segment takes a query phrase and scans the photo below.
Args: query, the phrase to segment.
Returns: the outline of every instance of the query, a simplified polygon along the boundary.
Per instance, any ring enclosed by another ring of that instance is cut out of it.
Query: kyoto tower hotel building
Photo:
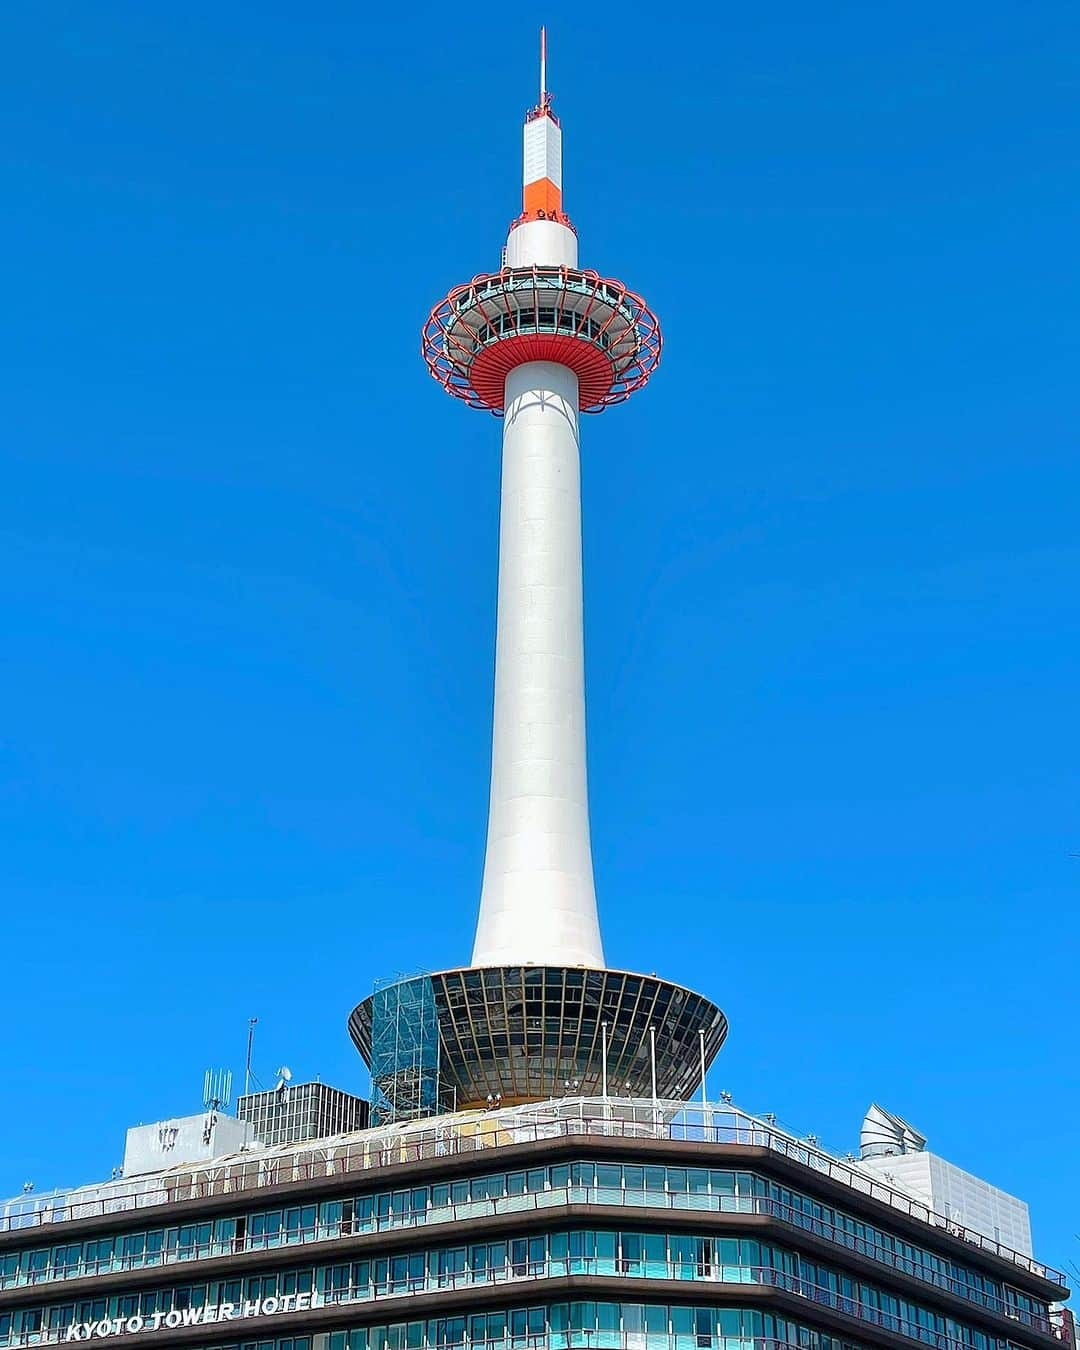
[[[208,1350],[1056,1350],[1074,1342],[1062,1275],[1033,1258],[1025,1205],[931,1153],[916,1129],[876,1105],[865,1116],[857,1155],[837,1156],[730,1101],[708,1102],[703,1077],[728,1028],[713,1002],[675,983],[606,968],[596,912],[586,791],[579,462],[580,416],[622,400],[646,383],[660,359],[660,326],[645,303],[620,283],[578,267],[577,236],[562,207],[561,131],[544,82],[524,129],[524,211],[511,227],[502,268],[452,290],[425,324],[422,349],[432,374],[454,395],[503,417],[503,455],[494,723],[488,841],[472,964],[385,983],[352,1010],[349,1032],[371,1069],[371,1102],[282,1075],[274,1090],[244,1094],[230,1114],[225,1090],[209,1088],[202,1112],[129,1129],[123,1165],[109,1181],[0,1202],[0,1349],[90,1341]]]

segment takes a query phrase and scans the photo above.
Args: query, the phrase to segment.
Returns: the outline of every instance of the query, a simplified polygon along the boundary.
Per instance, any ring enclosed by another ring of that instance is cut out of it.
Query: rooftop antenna
[[[251,1068],[254,1034],[254,1030],[258,1020],[254,1015],[248,1019],[248,1033],[245,1066],[244,1090],[246,1095],[250,1093],[252,1072]]]
[[[204,1076],[204,1085],[203,1102],[208,1111],[216,1111],[222,1108],[227,1108],[230,1102],[232,1085],[232,1071],[223,1069],[213,1070],[207,1069]]]
[[[223,1107],[227,1107],[231,1095],[232,1075],[230,1070],[208,1070],[204,1076],[204,1103],[207,1112],[203,1130],[203,1143],[208,1146],[212,1144],[218,1119],[218,1111]]]
[[[274,1090],[278,1100],[281,1101],[288,1100],[289,1084],[292,1078],[292,1071],[288,1066],[284,1065],[278,1069],[278,1079]]]
[[[547,92],[546,83],[547,50],[546,39],[546,28],[541,25],[540,32],[540,108],[547,106],[549,97]]]

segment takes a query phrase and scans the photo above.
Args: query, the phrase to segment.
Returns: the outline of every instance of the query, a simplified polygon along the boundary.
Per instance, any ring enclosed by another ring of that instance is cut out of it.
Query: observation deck
[[[601,277],[598,272],[569,267],[533,265],[482,275],[454,289],[434,307],[422,332],[422,352],[431,374],[449,393],[476,408],[485,408],[500,416],[503,411],[506,374],[526,362],[549,361],[569,368],[579,377],[579,411],[594,413],[624,400],[648,381],[662,357],[662,335],[657,317],[643,299],[619,281]]]
[[[507,1104],[558,1098],[569,1090],[586,1095],[619,1094],[687,1101],[700,1086],[702,1065],[710,1063],[727,1037],[728,1023],[722,1011],[702,995],[654,976],[579,967],[515,965],[455,969],[400,982],[377,991],[355,1007],[348,1021],[352,1041],[371,1069],[376,1100],[385,1099],[391,1119],[436,1108],[461,1110],[498,1101]]]

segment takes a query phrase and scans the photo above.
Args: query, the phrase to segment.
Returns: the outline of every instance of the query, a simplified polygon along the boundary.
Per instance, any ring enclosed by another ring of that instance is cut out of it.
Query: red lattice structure
[[[432,311],[422,331],[422,353],[433,377],[453,396],[502,416],[506,375],[518,365],[547,360],[570,368],[579,378],[579,410],[592,413],[622,401],[645,384],[659,364],[663,344],[659,321],[643,299],[617,280],[603,278],[597,272],[565,267],[535,266],[479,275],[469,283],[455,288]]]

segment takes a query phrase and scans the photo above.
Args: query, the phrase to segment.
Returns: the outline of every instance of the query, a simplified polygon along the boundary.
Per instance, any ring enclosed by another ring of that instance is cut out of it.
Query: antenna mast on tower
[[[250,1017],[248,1023],[248,1033],[245,1063],[245,1072],[244,1087],[245,1095],[250,1093],[252,1073],[252,1059],[254,1032],[258,1017]]]

